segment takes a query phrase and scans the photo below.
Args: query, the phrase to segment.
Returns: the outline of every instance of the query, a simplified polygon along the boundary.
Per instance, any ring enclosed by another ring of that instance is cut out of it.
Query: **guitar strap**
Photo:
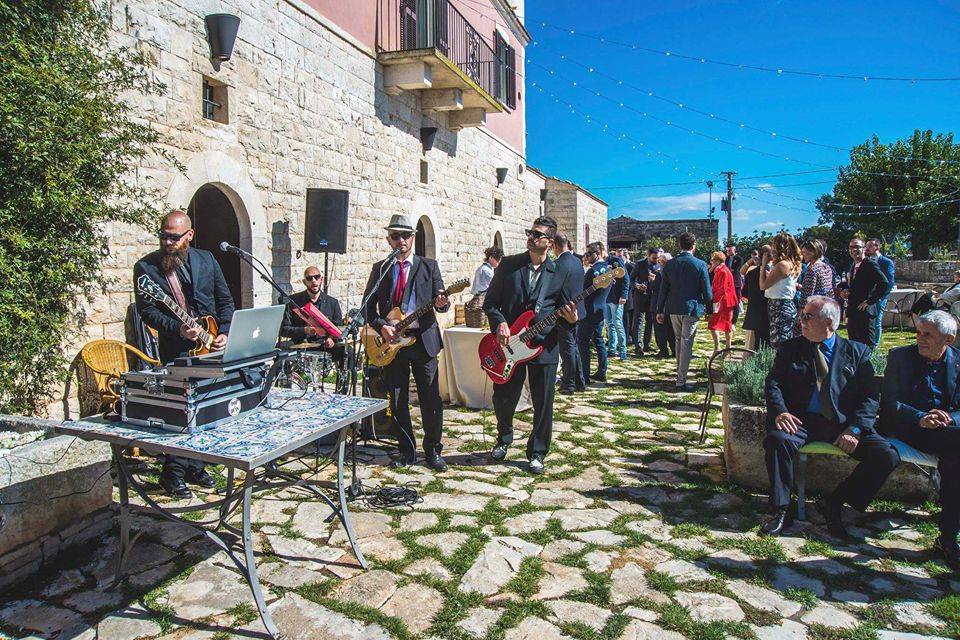
[[[535,314],[539,315],[541,309],[543,304],[545,295],[547,291],[550,280],[553,273],[548,267],[550,262],[548,258],[541,267],[541,273],[538,279],[536,294],[536,301],[534,307]]]
[[[175,270],[166,274],[167,282],[173,295],[175,301],[187,314],[192,316],[193,312],[191,308],[187,303],[182,287],[180,279]]]

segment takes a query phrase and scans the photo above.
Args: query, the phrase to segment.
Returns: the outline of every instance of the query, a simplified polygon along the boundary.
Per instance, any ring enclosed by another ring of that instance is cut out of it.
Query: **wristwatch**
[[[859,427],[853,426],[849,428],[850,433],[855,436],[859,436],[861,434],[861,430]]]

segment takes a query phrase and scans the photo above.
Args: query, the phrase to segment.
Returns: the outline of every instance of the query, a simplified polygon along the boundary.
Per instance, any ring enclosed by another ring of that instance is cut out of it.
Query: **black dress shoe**
[[[161,488],[170,496],[181,499],[188,499],[192,497],[192,493],[185,483],[182,478],[161,474],[159,481]]]
[[[559,391],[558,391],[560,395],[565,395],[569,396],[574,394],[574,390],[569,388],[560,388]]]
[[[834,537],[843,540],[849,540],[853,538],[842,522],[841,513],[842,505],[835,502],[831,496],[821,496],[816,502],[815,506],[818,512],[825,520],[829,534]]]
[[[415,464],[417,460],[415,454],[406,455],[401,454],[397,458],[393,459],[390,465],[393,469],[410,467]]]
[[[507,454],[508,445],[504,443],[497,443],[493,448],[489,454],[489,458],[494,461],[500,461],[504,460]]]
[[[215,488],[216,483],[213,477],[208,474],[205,469],[187,471],[184,478],[187,483],[194,484],[207,489]]]
[[[780,507],[772,518],[762,525],[760,531],[761,535],[773,536],[774,537],[778,536],[787,528],[793,524],[793,516],[790,507]]]
[[[438,472],[443,472],[447,470],[448,466],[439,453],[427,454],[425,463],[427,467]]]
[[[946,537],[941,534],[935,541],[934,546],[941,550],[944,562],[953,572],[960,573],[960,547],[957,542],[955,536],[951,537]]]

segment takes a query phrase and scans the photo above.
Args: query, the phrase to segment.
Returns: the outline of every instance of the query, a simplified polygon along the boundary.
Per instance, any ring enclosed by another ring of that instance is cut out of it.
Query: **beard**
[[[164,250],[160,258],[160,264],[161,270],[165,275],[175,271],[185,264],[187,257],[188,248],[178,248],[170,251]]]

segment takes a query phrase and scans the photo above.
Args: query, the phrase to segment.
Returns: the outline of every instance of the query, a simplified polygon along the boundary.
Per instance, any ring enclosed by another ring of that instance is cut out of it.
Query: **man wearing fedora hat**
[[[396,357],[384,370],[384,381],[389,393],[392,418],[400,432],[398,436],[400,456],[392,463],[399,468],[416,463],[416,442],[411,422],[409,398],[409,378],[412,372],[417,388],[424,432],[423,445],[427,467],[443,472],[448,468],[441,456],[443,411],[439,388],[437,356],[443,346],[435,311],[446,312],[450,305],[437,261],[413,254],[416,230],[412,219],[406,215],[394,214],[386,228],[390,250],[399,250],[395,262],[379,261],[373,266],[365,291],[365,296],[373,289],[384,268],[388,271],[364,310],[368,325],[380,332],[384,340],[391,341],[395,336],[395,329],[386,319],[392,309],[399,306],[406,315],[433,298],[433,309],[411,324],[407,333],[416,337],[416,343],[400,350]]]

